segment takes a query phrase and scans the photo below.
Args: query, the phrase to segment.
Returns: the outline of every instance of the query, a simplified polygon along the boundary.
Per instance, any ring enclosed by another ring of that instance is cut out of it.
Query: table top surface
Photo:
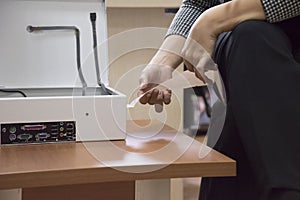
[[[90,183],[127,181],[153,179],[210,176],[234,176],[236,172],[236,165],[235,161],[211,149],[190,137],[156,121],[128,121],[127,126],[127,135],[126,140],[120,141],[82,142],[28,145],[6,146],[0,146],[0,189],[21,188],[25,188],[45,186],[52,186]]]

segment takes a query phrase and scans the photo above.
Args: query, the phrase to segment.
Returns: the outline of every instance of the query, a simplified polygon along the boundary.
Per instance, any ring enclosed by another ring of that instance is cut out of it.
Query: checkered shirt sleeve
[[[180,35],[184,37],[187,37],[192,26],[198,17],[207,9],[218,4],[220,4],[219,0],[184,0],[181,6],[175,16],[171,24],[167,33],[167,36],[172,35]]]
[[[175,16],[171,24],[167,33],[166,37],[170,35],[180,35],[184,37],[187,37],[192,26],[198,17],[207,9],[214,6],[229,0],[183,0],[182,4]],[[300,15],[300,0],[261,0],[266,16],[267,21],[272,23],[277,22]]]
[[[268,21],[272,23],[281,21],[300,15],[300,0],[261,0],[264,8],[267,20]]]

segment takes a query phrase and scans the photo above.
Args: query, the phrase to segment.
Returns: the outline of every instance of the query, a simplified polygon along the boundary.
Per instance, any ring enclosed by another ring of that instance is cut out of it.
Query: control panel
[[[49,122],[27,123],[6,123],[0,125],[1,129],[1,137],[0,144],[10,145],[11,144],[23,144],[46,143],[63,142],[72,141],[76,141],[76,125],[75,121],[60,121],[58,122]]]

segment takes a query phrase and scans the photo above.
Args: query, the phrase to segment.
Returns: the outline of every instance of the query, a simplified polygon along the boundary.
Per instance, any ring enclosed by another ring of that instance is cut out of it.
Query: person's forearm
[[[159,50],[152,59],[149,64],[155,64],[164,66],[168,66],[174,69],[178,68],[177,67],[182,61],[181,57],[178,56],[172,53],[165,51]]]
[[[174,69],[182,62],[182,57],[180,56],[185,40],[186,39],[181,36],[177,35],[170,35],[172,36],[168,36],[164,41],[162,45],[150,62],[150,64],[156,64],[161,65],[168,66]]]
[[[234,0],[229,2],[216,6],[204,12],[200,18],[202,18],[210,25],[207,27],[211,27],[216,35],[220,34],[220,33],[232,30],[235,26],[244,21],[249,20],[263,20],[266,18],[264,10],[260,0]]]

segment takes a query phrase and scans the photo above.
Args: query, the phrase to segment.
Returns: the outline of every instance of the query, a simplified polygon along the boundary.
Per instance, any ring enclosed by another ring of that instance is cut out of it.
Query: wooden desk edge
[[[10,174],[0,175],[0,189],[27,188],[50,186],[68,185],[75,184],[100,183],[103,182],[115,182],[130,181],[141,180],[160,179],[173,178],[196,177],[215,177],[236,176],[236,166],[235,161],[231,162],[207,163],[196,164],[186,163],[173,165],[171,164],[159,170],[145,173],[126,173],[113,168],[101,168],[77,169],[67,170],[51,171],[37,172]]]

